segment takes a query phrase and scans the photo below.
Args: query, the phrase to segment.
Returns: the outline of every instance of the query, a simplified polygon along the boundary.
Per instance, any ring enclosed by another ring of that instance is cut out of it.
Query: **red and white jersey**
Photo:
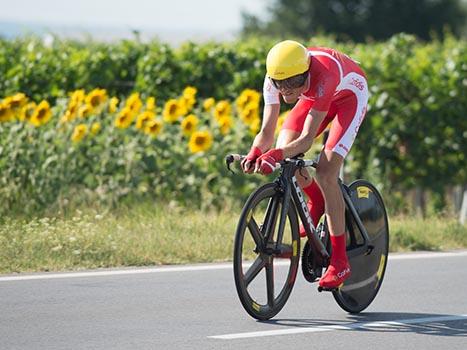
[[[321,47],[312,47],[307,49],[311,60],[308,83],[309,85],[306,90],[299,98],[313,101],[313,109],[320,111],[328,111],[332,102],[336,101],[351,94],[360,95],[368,95],[366,77],[363,71],[356,62],[348,56],[333,49]],[[263,95],[265,104],[280,104],[280,93],[278,89],[274,87],[266,74],[263,87]]]

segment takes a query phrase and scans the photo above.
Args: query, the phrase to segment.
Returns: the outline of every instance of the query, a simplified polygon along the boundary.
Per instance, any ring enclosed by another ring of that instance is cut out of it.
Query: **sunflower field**
[[[156,198],[165,202],[176,201],[196,208],[221,204],[229,196],[238,197],[245,194],[258,184],[257,177],[231,177],[225,169],[223,158],[229,152],[246,152],[260,127],[260,93],[251,89],[246,89],[234,100],[198,99],[196,87],[188,86],[175,98],[168,99],[158,107],[153,96],[143,96],[136,92],[131,94],[125,99],[109,96],[106,90],[97,88],[87,92],[81,89],[71,92],[67,98],[58,99],[52,107],[45,99],[36,104],[22,92],[4,98],[0,105],[1,162],[0,167],[2,185],[0,191],[0,197],[4,200],[3,210],[19,210],[28,212],[52,206],[57,209],[66,209],[68,203],[97,201],[113,204],[130,195],[141,197]]]
[[[52,42],[26,37],[13,40],[0,39],[0,187],[1,213],[35,213],[39,210],[61,211],[74,204],[102,203],[112,205],[132,198],[201,207],[224,206],[226,199],[234,199],[239,204],[254,187],[267,180],[259,176],[233,176],[225,170],[224,155],[231,152],[247,152],[260,123],[265,58],[268,50],[277,40],[256,38],[236,42],[195,44],[188,42],[176,48],[157,41],[144,43],[134,39],[114,43],[80,42],[55,38]],[[466,185],[467,176],[467,42],[447,36],[443,41],[420,42],[414,36],[399,34],[384,42],[364,44],[340,43],[329,37],[313,37],[305,45],[334,47],[360,62],[368,77],[370,97],[367,115],[345,165],[349,180],[361,177],[369,179],[402,206],[408,192],[417,187],[435,194],[442,210],[445,190],[449,187]]]

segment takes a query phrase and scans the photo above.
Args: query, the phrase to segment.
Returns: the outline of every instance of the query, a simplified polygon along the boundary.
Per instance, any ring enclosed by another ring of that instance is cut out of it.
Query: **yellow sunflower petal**
[[[181,124],[181,128],[184,135],[188,136],[192,134],[195,130],[199,122],[199,119],[193,114],[191,114],[184,118]]]
[[[212,136],[209,131],[195,131],[191,136],[189,142],[189,148],[192,153],[195,153],[204,152],[210,149],[212,145],[213,140]]]
[[[52,116],[52,114],[49,103],[45,100],[43,100],[37,106],[30,119],[30,121],[34,126],[38,127],[45,124],[49,121]]]
[[[77,142],[81,141],[86,135],[87,133],[87,126],[84,124],[78,124],[74,129],[73,133],[71,137],[71,140],[76,143]]]

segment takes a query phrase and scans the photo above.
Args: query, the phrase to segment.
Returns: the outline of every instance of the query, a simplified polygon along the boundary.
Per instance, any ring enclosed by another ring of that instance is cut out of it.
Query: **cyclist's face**
[[[306,79],[303,85],[296,87],[290,87],[278,85],[277,87],[279,91],[283,97],[284,101],[288,104],[292,104],[296,102],[301,94],[306,90],[308,79]]]
[[[298,87],[300,88],[290,89],[281,89],[279,90],[283,98],[286,103],[291,104],[295,103],[298,99],[299,97],[305,89],[302,87]]]
[[[283,80],[277,80],[271,79],[272,84],[277,88],[283,97],[284,101],[289,104],[295,103],[300,95],[305,91],[307,86],[309,77],[308,74],[304,75],[303,74],[298,76]]]

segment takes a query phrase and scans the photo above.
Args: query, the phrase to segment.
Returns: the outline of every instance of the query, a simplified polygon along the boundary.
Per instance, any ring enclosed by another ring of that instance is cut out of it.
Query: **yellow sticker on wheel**
[[[253,301],[252,306],[255,310],[259,312],[260,310],[260,305],[258,305],[255,301],[254,303]]]
[[[377,273],[377,277],[378,281],[380,281],[382,276],[385,264],[386,256],[384,255],[382,255],[380,261],[379,267]],[[375,287],[377,287],[379,283],[377,283]]]
[[[369,193],[372,192],[370,188],[364,186],[360,186],[358,187],[357,188],[357,192],[358,198],[369,198]]]
[[[293,249],[293,255],[294,257],[297,256],[297,251],[298,249],[297,242],[298,241],[294,240],[292,245]]]

